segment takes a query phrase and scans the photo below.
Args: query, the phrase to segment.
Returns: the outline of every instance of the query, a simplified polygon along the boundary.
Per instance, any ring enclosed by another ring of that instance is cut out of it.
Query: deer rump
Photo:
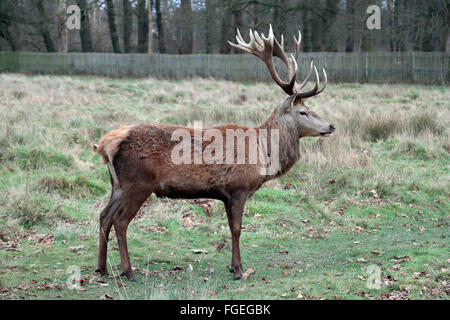
[[[102,156],[110,172],[113,187],[120,188],[131,187],[136,184],[147,185],[156,196],[174,198],[210,198],[220,200],[225,200],[229,198],[229,194],[239,189],[246,190],[258,190],[264,181],[259,172],[261,163],[249,164],[248,159],[249,146],[246,139],[245,149],[246,160],[244,164],[225,164],[226,151],[223,152],[223,164],[205,163],[202,158],[202,163],[194,163],[194,128],[172,125],[148,123],[132,126],[123,126],[106,134],[93,149]],[[179,128],[191,133],[191,163],[175,164],[172,160],[172,151],[179,141],[172,139],[173,132]],[[244,131],[249,128],[233,125],[213,127],[221,132],[224,137],[226,129],[240,129]],[[202,151],[212,142],[202,140]],[[224,149],[226,149],[226,139],[223,138]],[[234,153],[238,144],[234,143]]]

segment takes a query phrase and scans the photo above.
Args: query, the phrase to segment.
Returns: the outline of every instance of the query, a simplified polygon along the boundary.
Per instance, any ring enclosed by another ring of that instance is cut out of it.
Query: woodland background
[[[434,51],[449,52],[449,0],[230,0],[224,1],[212,0],[1,0],[0,5],[0,51],[78,52],[155,53],[187,54],[196,53],[237,53],[226,42],[233,39],[237,27],[246,37],[249,28],[267,33],[269,23],[273,24],[276,37],[285,34],[289,47],[291,36],[300,29],[303,35],[302,50],[308,52]],[[382,22],[381,30],[368,30],[365,21],[369,15],[365,11],[372,4],[380,5]],[[77,4],[81,10],[81,30],[67,30],[65,23],[67,18],[66,7]]]

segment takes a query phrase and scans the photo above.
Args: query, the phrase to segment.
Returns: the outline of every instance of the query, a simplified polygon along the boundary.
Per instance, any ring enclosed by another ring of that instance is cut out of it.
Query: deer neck
[[[279,134],[279,171],[275,175],[267,176],[267,181],[285,174],[300,158],[299,149],[299,143],[298,128],[284,117],[280,116],[278,110],[275,110],[267,121],[258,128],[261,129],[267,129],[268,135],[268,143],[270,143],[271,130],[274,129],[278,130]]]

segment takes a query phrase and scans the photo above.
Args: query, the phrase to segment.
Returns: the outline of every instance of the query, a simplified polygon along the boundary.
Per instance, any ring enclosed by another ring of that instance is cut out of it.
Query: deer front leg
[[[239,241],[241,232],[242,224],[242,216],[247,196],[243,194],[232,198],[230,200],[226,205],[227,216],[232,237],[232,253],[231,268],[230,270],[233,274],[233,278],[238,280],[242,279],[243,271],[240,253]]]

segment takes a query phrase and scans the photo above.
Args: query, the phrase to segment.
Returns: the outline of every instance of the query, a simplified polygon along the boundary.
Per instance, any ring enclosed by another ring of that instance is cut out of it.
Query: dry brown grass
[[[261,124],[285,96],[276,85],[262,83],[249,85],[208,79],[173,81],[152,79],[140,80],[116,80],[101,78],[92,78],[40,76],[29,76],[14,74],[0,74],[0,167],[4,169],[12,163],[19,164],[21,172],[13,177],[6,176],[2,189],[7,198],[3,202],[18,204],[25,191],[25,184],[17,181],[19,175],[28,180],[40,170],[38,184],[43,181],[52,182],[48,189],[64,189],[69,196],[73,183],[64,178],[58,178],[59,171],[86,172],[101,168],[101,161],[91,152],[91,148],[105,132],[123,125],[144,122],[160,122],[187,125],[202,119],[205,126],[230,123],[252,126]],[[372,155],[368,144],[378,140],[397,139],[403,151],[411,144],[425,145],[433,152],[448,152],[450,90],[445,87],[428,87],[424,86],[337,84],[331,83],[323,94],[308,101],[308,105],[324,118],[336,124],[338,130],[331,137],[323,139],[309,138],[302,141],[302,162],[315,174],[310,176],[309,185],[317,185],[322,173],[335,168],[370,168]],[[42,186],[30,186],[31,191],[42,192]],[[73,181],[85,181],[85,176],[73,178]]]
[[[4,147],[13,144],[28,144],[31,137],[43,147],[69,148],[75,156],[94,143],[103,132],[121,125],[149,121],[174,123],[187,125],[202,119],[206,126],[218,124],[237,123],[244,125],[257,125],[265,120],[273,109],[284,97],[280,89],[274,84],[245,85],[223,81],[203,79],[175,82],[152,79],[142,80],[118,81],[101,78],[82,78],[42,76],[32,77],[18,75],[0,74],[1,92],[0,146]],[[338,166],[367,165],[368,155],[361,146],[362,142],[397,137],[405,141],[425,140],[430,147],[442,148],[447,142],[450,114],[448,106],[450,91],[442,87],[428,87],[392,85],[330,85],[325,93],[307,102],[309,106],[323,117],[337,125],[338,130],[332,137],[322,140],[317,139],[303,149],[305,160],[320,164],[327,163]],[[77,165],[83,166],[83,161],[77,161]]]

